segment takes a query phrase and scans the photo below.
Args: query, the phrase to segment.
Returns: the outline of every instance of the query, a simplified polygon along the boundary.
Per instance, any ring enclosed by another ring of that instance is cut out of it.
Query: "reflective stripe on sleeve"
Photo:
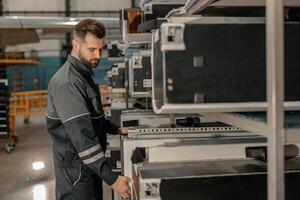
[[[98,144],[94,146],[84,151],[83,151],[78,154],[81,158],[91,154],[100,149],[100,145]]]
[[[103,152],[99,152],[101,153],[97,154],[94,156],[90,158],[83,160],[83,163],[86,164],[90,164],[96,161],[105,156]]]

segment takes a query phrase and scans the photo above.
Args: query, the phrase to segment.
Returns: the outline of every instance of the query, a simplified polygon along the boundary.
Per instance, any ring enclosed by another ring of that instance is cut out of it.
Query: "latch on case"
[[[184,33],[185,25],[181,23],[165,23],[161,25],[161,51],[170,51],[170,50],[174,51],[178,51],[185,50],[186,48],[184,41]]]

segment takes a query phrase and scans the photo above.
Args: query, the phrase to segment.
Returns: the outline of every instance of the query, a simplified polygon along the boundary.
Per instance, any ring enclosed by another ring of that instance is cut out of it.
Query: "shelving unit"
[[[15,144],[16,138],[10,136],[10,129],[9,110],[9,104],[8,85],[8,81],[6,78],[5,80],[6,74],[5,70],[1,72],[0,87],[0,139],[1,137],[5,138],[9,138],[9,140],[5,147],[6,152],[10,152],[10,151],[13,147]]]
[[[9,117],[8,110],[9,112],[8,105],[9,102],[8,98],[7,83],[7,79],[0,79],[0,136],[5,136],[6,138],[9,134],[9,129],[8,131],[9,125]]]
[[[6,68],[14,66],[24,67],[29,66],[41,64],[34,52],[31,52],[30,56],[25,56],[25,52],[5,52],[0,54],[0,64],[1,68],[0,73],[0,126],[0,136],[4,135],[8,138],[8,142],[6,143],[5,148],[6,152],[9,153],[13,150],[17,142],[17,138],[15,124],[15,116],[16,110],[12,108],[9,108],[10,104],[9,97],[11,96],[8,92],[8,80],[6,77]],[[15,81],[13,84],[21,85]]]
[[[229,113],[200,113],[205,116],[210,117],[222,122],[239,127],[245,130],[251,131],[266,137],[268,142],[268,200],[285,200],[285,187],[284,164],[284,143],[299,142],[300,140],[300,136],[298,133],[300,129],[300,112],[284,112],[284,31],[283,0],[266,0],[266,34],[267,42],[266,46],[267,64],[267,112]]]
[[[244,112],[242,113],[201,113],[205,116],[225,123],[233,126],[259,134],[267,138],[269,133],[267,122],[267,112]],[[286,111],[285,114],[284,126],[284,130],[286,134],[285,139],[285,143],[300,142],[300,133],[299,135],[300,127],[300,111]]]

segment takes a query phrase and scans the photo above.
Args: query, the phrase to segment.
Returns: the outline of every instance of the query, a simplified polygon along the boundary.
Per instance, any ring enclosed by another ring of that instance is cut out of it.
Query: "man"
[[[105,153],[107,142],[106,133],[117,134],[126,134],[128,130],[125,128],[119,128],[105,118],[100,97],[99,89],[94,83],[92,79],[93,72],[92,69],[97,67],[100,60],[104,44],[105,31],[104,27],[100,22],[90,19],[86,19],[77,24],[74,29],[74,38],[72,42],[73,49],[65,64],[60,68],[50,81],[48,91],[48,101],[46,117],[48,131],[52,137],[53,143],[53,153],[54,167],[56,179],[56,199],[61,200],[97,200],[102,199],[102,179],[124,198],[130,197],[129,178],[124,176],[118,176],[111,171],[106,162]]]

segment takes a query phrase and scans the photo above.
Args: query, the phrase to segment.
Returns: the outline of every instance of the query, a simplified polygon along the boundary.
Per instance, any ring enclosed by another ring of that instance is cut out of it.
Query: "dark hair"
[[[74,36],[80,38],[80,39],[84,39],[87,33],[89,32],[96,36],[96,37],[101,38],[105,37],[105,28],[103,24],[96,20],[90,19],[86,19],[81,21],[75,26],[74,31]]]

